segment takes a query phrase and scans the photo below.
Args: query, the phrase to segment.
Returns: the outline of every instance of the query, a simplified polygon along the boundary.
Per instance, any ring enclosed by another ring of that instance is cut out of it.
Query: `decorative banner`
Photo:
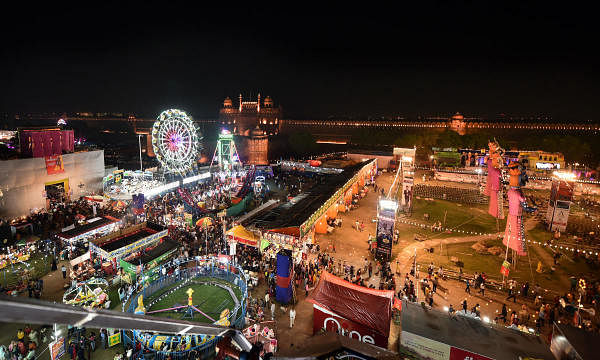
[[[120,343],[121,343],[121,331],[109,336],[109,340],[108,343],[109,347],[111,347]]]
[[[54,155],[50,156],[46,156],[45,158],[47,173],[47,175],[51,175],[55,174],[64,173],[64,167],[62,155]]]
[[[56,360],[60,358],[63,354],[65,354],[66,349],[65,348],[65,339],[66,338],[62,337],[56,341],[52,342],[49,345],[50,357],[51,360]]]
[[[500,272],[503,276],[508,277],[510,269],[510,264],[509,262],[505,260],[502,265],[500,271]]]

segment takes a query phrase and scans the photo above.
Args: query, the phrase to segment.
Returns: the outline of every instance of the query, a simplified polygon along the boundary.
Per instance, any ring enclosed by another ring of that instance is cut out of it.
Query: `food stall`
[[[104,261],[103,268],[107,272],[107,266],[116,269],[119,260],[135,252],[152,246],[168,235],[168,230],[160,225],[146,222],[126,228],[103,237],[90,241],[90,252],[97,255]]]
[[[120,266],[123,271],[123,280],[128,283],[133,284],[137,282],[138,276],[143,275],[145,281],[154,281],[160,275],[159,271],[160,265],[170,260],[177,253],[179,246],[178,242],[165,238],[147,248],[135,252],[125,258],[120,259]]]
[[[102,236],[116,230],[122,222],[118,219],[110,216],[101,216],[82,221],[80,225],[67,229],[56,235],[58,239],[59,239],[65,243],[72,244],[89,240],[93,237]]]

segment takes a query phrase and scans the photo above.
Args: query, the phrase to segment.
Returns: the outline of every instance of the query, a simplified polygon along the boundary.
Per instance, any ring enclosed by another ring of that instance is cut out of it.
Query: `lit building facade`
[[[250,136],[247,140],[247,147],[248,159],[247,163],[254,165],[268,165],[268,137],[266,133],[257,126],[254,130],[251,131]]]
[[[272,99],[269,95],[262,100],[260,93],[255,101],[244,101],[241,93],[239,96],[238,106],[234,106],[233,101],[228,97],[223,101],[223,106],[220,110],[218,122],[222,125],[228,127],[234,135],[250,136],[251,131],[257,126],[269,136],[278,134],[280,128],[281,110],[281,106],[275,106]]]

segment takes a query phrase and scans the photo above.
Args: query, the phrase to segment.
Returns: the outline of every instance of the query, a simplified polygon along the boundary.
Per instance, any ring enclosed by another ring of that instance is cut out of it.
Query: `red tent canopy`
[[[370,328],[385,336],[389,336],[391,318],[392,316],[392,303],[394,296],[394,290],[379,290],[371,289],[350,283],[327,272],[323,272],[317,285],[308,300],[318,306],[326,309],[342,317]]]

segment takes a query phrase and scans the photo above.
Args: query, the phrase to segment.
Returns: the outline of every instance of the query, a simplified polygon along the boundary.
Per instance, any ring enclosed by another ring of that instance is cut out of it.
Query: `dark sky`
[[[376,2],[343,2],[338,4],[295,2],[225,4],[220,7],[179,5],[170,5],[165,1],[151,5],[131,5],[124,2],[95,2],[99,7],[75,8],[47,1],[45,7],[29,5],[1,14],[0,111],[116,111],[140,113],[153,116],[166,107],[178,107],[189,111],[197,117],[214,117],[222,100],[227,94],[236,100],[239,93],[270,95],[284,107],[286,117],[363,116],[427,113],[495,114],[499,112],[532,114],[545,113],[564,120],[597,120],[598,84],[598,30],[593,21],[594,11],[562,2],[560,7],[551,7],[552,2],[505,2],[493,7],[484,0],[458,3],[421,1],[409,6],[402,2],[396,7]]]

